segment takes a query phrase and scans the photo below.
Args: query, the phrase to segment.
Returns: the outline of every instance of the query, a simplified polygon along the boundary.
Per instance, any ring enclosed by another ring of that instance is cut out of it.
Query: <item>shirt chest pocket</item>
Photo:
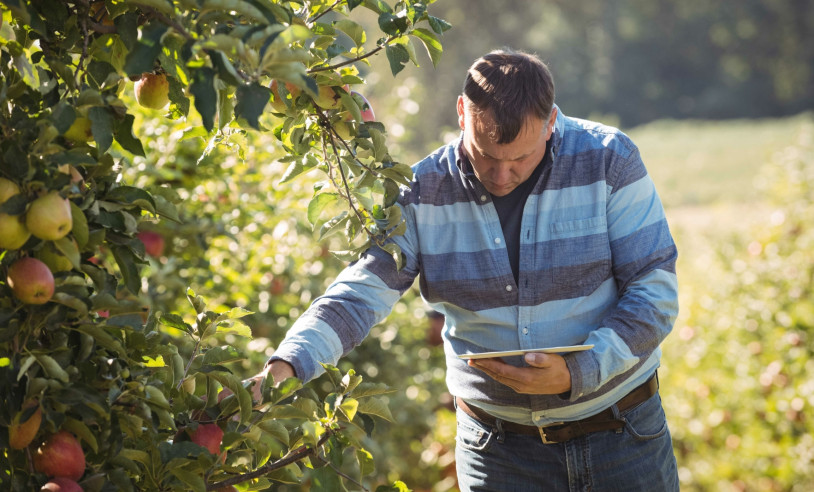
[[[606,216],[599,216],[549,223],[549,230],[551,239],[549,252],[551,281],[556,284],[570,286],[596,286],[611,275],[611,253],[607,228]]]

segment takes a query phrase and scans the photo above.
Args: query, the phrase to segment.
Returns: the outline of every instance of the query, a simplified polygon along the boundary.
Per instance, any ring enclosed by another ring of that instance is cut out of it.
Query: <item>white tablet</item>
[[[587,345],[578,345],[554,347],[527,349],[504,351],[498,351],[478,353],[458,355],[459,358],[464,359],[476,359],[502,357],[523,355],[527,353],[532,353],[536,352],[541,353],[563,353],[590,350],[595,346],[592,343]]]

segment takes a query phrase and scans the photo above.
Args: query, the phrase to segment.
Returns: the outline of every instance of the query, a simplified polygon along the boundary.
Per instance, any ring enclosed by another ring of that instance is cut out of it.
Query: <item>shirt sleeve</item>
[[[657,351],[660,344],[671,331],[678,313],[678,296],[676,270],[677,249],[670,233],[662,205],[637,149],[631,144],[632,150],[628,158],[612,162],[608,172],[607,189],[607,219],[613,271],[619,297],[615,306],[602,320],[598,328],[593,331],[586,342],[595,344],[594,350],[566,355],[566,360],[572,379],[571,401],[592,392],[617,378],[626,379],[652,357],[661,355]]]
[[[291,364],[297,377],[306,382],[325,372],[320,363],[335,364],[366,337],[373,326],[385,318],[403,293],[409,289],[418,273],[419,258],[417,253],[414,221],[409,208],[402,206],[402,214],[407,224],[405,234],[390,239],[400,247],[404,256],[405,265],[400,271],[390,254],[377,246],[371,247],[356,261],[343,270],[322,296],[318,297],[290,329],[270,360],[283,360]]]

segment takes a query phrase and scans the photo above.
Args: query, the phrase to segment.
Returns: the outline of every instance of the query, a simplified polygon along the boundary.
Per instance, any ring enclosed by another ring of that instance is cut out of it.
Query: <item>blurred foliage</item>
[[[683,311],[673,333],[666,343],[662,374],[663,398],[674,439],[683,490],[761,491],[810,490],[814,487],[814,422],[810,419],[814,398],[814,295],[814,122],[799,122],[794,143],[777,149],[756,180],[769,208],[757,227],[742,228],[728,235],[731,226],[719,225],[701,249],[688,237],[700,232],[687,223],[676,231],[679,244],[695,244],[694,248],[679,249],[682,260],[679,273]]]

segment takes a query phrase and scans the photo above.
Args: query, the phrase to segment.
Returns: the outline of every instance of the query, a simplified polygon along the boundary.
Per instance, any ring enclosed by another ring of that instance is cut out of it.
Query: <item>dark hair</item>
[[[548,67],[536,56],[522,52],[503,50],[495,50],[476,60],[469,69],[463,87],[463,94],[474,106],[473,110],[477,113],[488,113],[494,120],[496,128],[492,131],[498,144],[505,144],[514,141],[528,117],[533,116],[545,120],[550,116],[554,101],[554,82]]]

